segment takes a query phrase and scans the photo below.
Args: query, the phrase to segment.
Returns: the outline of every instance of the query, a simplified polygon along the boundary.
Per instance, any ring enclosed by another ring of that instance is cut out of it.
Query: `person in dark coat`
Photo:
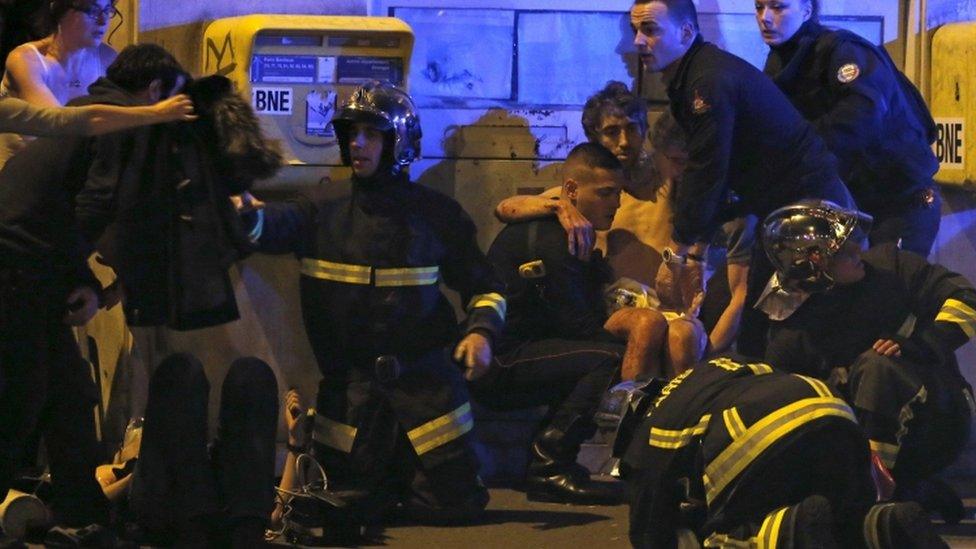
[[[0,498],[6,495],[30,435],[39,429],[44,435],[54,486],[53,506],[59,522],[74,526],[107,520],[107,503],[93,475],[101,459],[93,421],[93,409],[97,395],[88,366],[82,359],[69,326],[85,324],[98,309],[101,287],[85,263],[92,246],[83,236],[74,208],[77,196],[90,177],[98,177],[106,167],[90,160],[89,139],[68,140],[44,137],[11,160],[0,173],[0,367]],[[132,65],[133,55],[120,56],[108,73],[124,81],[125,88],[103,79],[102,83],[116,92],[148,105],[174,93],[184,72],[176,61],[160,47],[156,63]]]
[[[929,254],[939,228],[941,198],[932,177],[938,169],[938,161],[930,146],[936,136],[936,127],[928,109],[914,85],[900,72],[884,49],[847,30],[826,28],[818,22],[820,0],[756,0],[756,16],[763,39],[771,48],[764,70],[816,130],[839,161],[839,173],[850,188],[859,209],[874,216],[871,244],[901,241],[901,248],[925,256]]]
[[[682,289],[687,304],[702,290],[703,265],[707,244],[720,224],[733,215],[755,214],[760,219],[776,208],[805,197],[826,198],[848,206],[854,203],[836,170],[836,161],[816,132],[768,78],[745,61],[704,41],[699,33],[696,10],[692,0],[637,0],[629,13],[635,34],[634,41],[646,70],[662,73],[667,84],[671,113],[688,138],[689,160],[681,182],[675,191],[673,243],[671,247],[677,255],[698,261],[663,263],[656,278],[662,294],[667,294],[672,280]],[[761,355],[765,332],[765,320],[750,309],[772,271],[760,248],[755,246],[749,277],[747,302],[737,348],[745,354]],[[739,199],[737,204],[728,204],[731,190]]]

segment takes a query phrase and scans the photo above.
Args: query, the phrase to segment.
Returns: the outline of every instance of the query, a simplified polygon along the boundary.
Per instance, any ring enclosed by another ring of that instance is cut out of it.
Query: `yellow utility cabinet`
[[[330,122],[337,105],[347,100],[357,85],[370,80],[387,81],[406,88],[409,64],[414,42],[413,32],[406,23],[396,18],[384,17],[268,15],[250,15],[215,20],[205,29],[201,65],[203,74],[221,73],[233,80],[244,95],[248,95],[269,137],[280,140],[291,168],[285,169],[271,185],[307,184],[326,174],[343,176],[321,168],[341,166],[340,154]]]
[[[970,187],[976,186],[976,22],[945,25],[935,32],[932,43],[931,111],[938,125],[938,138],[933,148],[940,161],[940,169],[935,178],[941,183]]]

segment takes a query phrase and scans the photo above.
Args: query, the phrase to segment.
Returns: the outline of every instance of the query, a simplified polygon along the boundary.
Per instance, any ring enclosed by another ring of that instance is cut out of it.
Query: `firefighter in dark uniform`
[[[489,373],[472,384],[472,391],[478,402],[490,408],[515,409],[549,404],[549,413],[533,442],[526,482],[530,499],[582,503],[620,503],[622,491],[610,483],[591,481],[585,468],[575,462],[582,443],[597,431],[593,416],[603,395],[618,376],[625,346],[603,328],[607,318],[602,287],[612,282],[610,268],[599,253],[585,262],[568,253],[567,234],[554,217],[507,225],[492,243],[487,256],[504,284],[509,316]],[[623,168],[614,155],[597,143],[583,143],[574,148],[567,157],[563,172],[572,180],[569,199],[597,229],[608,229],[619,204]]]
[[[918,91],[897,68],[886,51],[852,32],[825,28],[818,23],[819,0],[799,0],[789,3],[773,0],[757,0],[757,18],[764,41],[771,47],[764,70],[806,119],[810,121],[839,161],[839,173],[850,188],[859,208],[874,217],[871,245],[901,240],[901,248],[927,257],[940,224],[940,197],[932,177],[938,169],[938,162],[930,147],[936,136],[934,122]]]
[[[870,475],[868,445],[848,404],[820,380],[776,371],[769,365],[728,354],[699,364],[670,381],[658,392],[650,391],[633,408],[640,411],[620,468],[630,492],[630,539],[635,548],[707,547],[826,548],[877,548],[944,547],[919,504],[911,503],[875,505],[875,491]]]
[[[761,218],[777,208],[804,197],[826,198],[848,206],[854,203],[836,171],[836,160],[813,129],[769,79],[749,63],[704,41],[699,33],[696,10],[692,0],[636,0],[630,14],[636,46],[646,70],[663,73],[674,118],[687,135],[689,160],[680,185],[675,190],[673,249],[678,255],[691,254],[684,267],[666,263],[658,271],[658,285],[666,295],[669,281],[676,278],[687,303],[702,289],[703,261],[709,239],[723,221],[739,215],[754,214]],[[745,354],[762,356],[766,321],[751,308],[772,270],[757,245],[751,263],[747,301],[737,348]],[[729,205],[730,191],[740,198],[737,204]]]
[[[894,499],[915,499],[931,510],[939,511],[948,523],[961,519],[964,507],[949,486],[932,477],[959,456],[968,436],[973,409],[972,390],[959,371],[954,351],[976,334],[976,292],[965,278],[888,242],[862,253],[862,242],[869,229],[869,216],[822,201],[806,201],[775,211],[765,222],[763,240],[777,271],[760,305],[773,319],[766,361],[785,370],[834,381],[846,395],[869,439],[876,470],[894,477]]]
[[[295,254],[301,261],[300,292],[305,327],[323,377],[319,389],[313,439],[314,452],[327,472],[330,486],[349,513],[337,520],[361,524],[375,520],[394,503],[403,503],[406,510],[421,520],[462,520],[479,514],[488,501],[488,494],[477,475],[478,465],[468,441],[473,422],[464,381],[482,375],[491,359],[491,341],[503,327],[505,303],[488,262],[476,245],[474,224],[454,200],[410,181],[404,168],[419,156],[421,128],[411,97],[391,85],[374,82],[357,89],[333,120],[344,163],[352,167],[352,180],[339,198],[296,201],[270,205],[254,214],[254,237],[261,252]],[[438,286],[441,281],[459,291],[467,306],[468,317],[460,332],[453,309]]]

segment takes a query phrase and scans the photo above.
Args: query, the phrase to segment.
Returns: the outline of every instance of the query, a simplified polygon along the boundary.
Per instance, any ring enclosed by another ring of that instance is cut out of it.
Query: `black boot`
[[[575,462],[581,443],[586,437],[586,424],[577,416],[564,429],[552,424],[541,432],[535,439],[531,448],[532,455],[526,479],[527,497],[531,500],[579,504],[610,505],[623,503],[623,489],[619,482],[605,482],[593,481],[585,468]]]
[[[934,477],[913,482],[900,479],[894,497],[894,501],[914,501],[921,505],[926,511],[939,514],[946,523],[950,525],[958,524],[965,516],[965,508],[962,501],[953,488],[945,482],[938,478]]]
[[[945,542],[939,537],[926,512],[917,502],[903,502],[901,503],[886,503],[873,506],[865,516],[863,528],[864,542],[869,548],[892,549],[939,549],[948,548]]]

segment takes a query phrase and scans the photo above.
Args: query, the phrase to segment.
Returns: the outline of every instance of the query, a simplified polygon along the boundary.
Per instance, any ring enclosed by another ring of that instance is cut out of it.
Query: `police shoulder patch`
[[[838,69],[837,76],[838,81],[845,84],[854,81],[860,74],[860,69],[858,65],[854,63],[849,63],[842,66]]]

